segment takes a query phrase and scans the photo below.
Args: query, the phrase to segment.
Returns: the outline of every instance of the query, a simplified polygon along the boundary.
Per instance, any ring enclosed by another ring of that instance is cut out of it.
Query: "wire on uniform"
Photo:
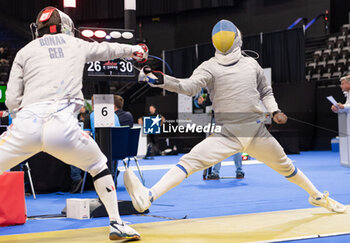
[[[255,59],[256,60],[261,56],[256,52],[252,50],[243,50],[241,51],[243,55],[247,57],[251,57]],[[248,55],[247,52],[250,53],[248,52],[255,54],[256,56],[255,57],[253,56]]]

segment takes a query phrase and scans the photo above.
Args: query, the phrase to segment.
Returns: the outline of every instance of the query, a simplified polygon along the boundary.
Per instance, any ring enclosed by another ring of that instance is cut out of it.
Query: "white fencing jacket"
[[[214,57],[204,62],[198,67],[194,71],[191,77],[187,79],[179,79],[165,75],[163,87],[167,90],[191,96],[196,95],[202,88],[207,87],[210,95],[217,124],[231,124],[257,122],[263,115],[263,111],[260,102],[261,100],[269,113],[271,113],[278,110],[278,106],[275,100],[271,86],[267,82],[263,69],[260,66],[253,58],[242,55],[240,47],[236,47],[231,53],[224,55],[217,52]]]
[[[101,42],[103,43],[89,42],[64,34],[56,34],[54,35],[45,35],[32,41],[19,51],[14,60],[10,75],[6,93],[6,105],[11,112],[19,108],[35,103],[52,100],[59,100],[67,98],[76,98],[83,99],[82,88],[82,79],[84,66],[86,62],[93,61],[103,61],[118,58],[132,57],[132,46],[124,44]]]

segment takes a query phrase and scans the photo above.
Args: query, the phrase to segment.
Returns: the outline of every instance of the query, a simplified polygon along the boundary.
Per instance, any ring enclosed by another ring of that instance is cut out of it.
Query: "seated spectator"
[[[132,114],[130,112],[126,111],[123,110],[124,103],[124,99],[120,96],[118,95],[114,95],[115,110],[115,114],[118,116],[119,120],[120,126],[129,126],[130,128],[133,127],[134,121]]]
[[[0,64],[9,64],[9,53],[8,46],[4,44],[0,44]]]
[[[89,115],[89,113],[85,106],[84,106],[80,109],[80,113],[78,114],[78,118],[77,116],[79,122],[84,122],[85,118]]]

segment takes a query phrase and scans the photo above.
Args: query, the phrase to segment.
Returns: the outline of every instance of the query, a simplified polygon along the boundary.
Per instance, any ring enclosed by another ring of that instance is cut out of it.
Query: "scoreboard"
[[[116,60],[102,61],[88,62],[85,67],[86,71],[86,75],[89,77],[107,77],[111,78],[116,77],[134,77],[135,75],[133,64],[133,60],[129,59],[130,60],[114,59]]]
[[[134,62],[132,58],[127,59],[117,59],[105,61],[101,61],[89,62],[85,65],[84,72],[84,79],[90,79],[94,80],[103,78],[105,80],[121,80],[118,78],[123,78],[123,81],[128,80],[135,80],[135,73]],[[134,44],[134,30],[119,29],[107,28],[85,27],[79,27],[80,38],[87,41],[108,42],[115,42],[125,44]]]

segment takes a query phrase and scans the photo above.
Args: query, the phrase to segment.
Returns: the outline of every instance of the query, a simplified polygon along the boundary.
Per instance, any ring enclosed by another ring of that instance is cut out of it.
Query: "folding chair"
[[[111,137],[112,151],[112,162],[114,165],[114,182],[116,182],[117,176],[118,165],[118,161],[121,160],[123,161],[127,156],[128,148],[128,143],[130,131],[130,127],[128,126],[125,126],[121,127],[116,127],[112,129]]]
[[[126,168],[128,168],[130,163],[130,158],[133,158],[137,167],[138,171],[142,181],[143,185],[145,185],[145,180],[139,166],[138,160],[136,156],[137,156],[139,141],[140,132],[141,128],[132,128],[131,130],[130,128],[129,136],[127,153],[126,157],[127,159],[127,163],[125,158],[124,160],[124,164]]]
[[[111,144],[111,149],[110,154],[106,154],[106,157],[111,160],[111,167],[113,167],[109,169],[113,170],[114,168],[114,182],[115,184],[117,178],[118,160],[122,160],[126,158],[128,146],[128,142],[130,126],[123,126],[121,127],[111,127],[110,130],[110,141],[107,141]],[[84,172],[83,182],[82,185],[80,194],[81,193],[82,193],[84,189],[87,172]]]

